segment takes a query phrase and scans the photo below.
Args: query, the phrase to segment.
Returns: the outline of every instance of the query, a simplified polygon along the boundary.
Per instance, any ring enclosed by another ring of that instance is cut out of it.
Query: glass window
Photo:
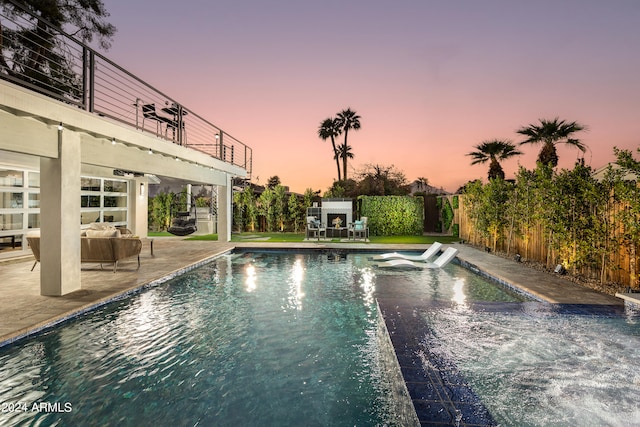
[[[127,197],[125,196],[104,196],[104,207],[126,207],[127,205]]]
[[[126,222],[127,220],[127,215],[126,211],[105,211],[104,214],[104,222]]]
[[[23,208],[23,193],[0,192],[0,209],[16,209]]]
[[[28,201],[28,208],[40,208],[40,194],[38,193],[29,193],[28,196],[29,200]]]
[[[28,175],[29,182],[29,187],[32,188],[40,188],[40,173],[36,172],[29,172]]]
[[[14,170],[0,169],[0,186],[11,187],[23,187],[23,172]]]
[[[32,213],[28,214],[28,228],[31,229],[35,229],[40,228],[40,214],[36,213]]]
[[[4,214],[0,216],[0,229],[5,230],[18,230],[23,228],[23,214]]]
[[[83,178],[85,177],[81,178],[81,190],[86,191],[100,191],[101,189],[101,180],[96,178]]]
[[[87,211],[81,213],[81,224],[88,224],[96,222],[100,222],[100,211]]]
[[[104,190],[105,192],[109,192],[126,193],[127,191],[127,182],[124,181],[106,180],[104,182]]]
[[[81,224],[88,224],[96,222],[102,222],[115,223],[118,225],[126,225],[127,218],[128,194],[128,181],[111,179],[83,177],[82,182],[81,206],[82,210],[81,219]]]
[[[10,236],[0,237],[0,251],[11,250],[20,250],[22,247],[22,235],[14,235]]]
[[[81,207],[84,208],[90,207],[92,208],[96,207],[100,207],[100,196],[98,195],[85,195],[81,196]]]

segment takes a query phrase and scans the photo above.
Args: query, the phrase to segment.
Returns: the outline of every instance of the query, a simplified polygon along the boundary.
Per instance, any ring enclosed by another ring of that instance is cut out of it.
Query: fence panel
[[[607,250],[596,265],[579,267],[574,272],[588,278],[601,279],[606,282],[615,282],[625,286],[637,287],[638,267],[638,251],[635,246],[626,244],[622,241],[623,229],[619,223],[610,232],[609,242],[603,242]],[[512,232],[509,246],[508,229],[501,230],[501,236],[497,245],[497,250],[510,255],[520,254],[523,259],[546,264],[550,268],[562,262],[557,251],[550,246],[548,231],[540,224],[535,224],[525,236]],[[476,228],[463,195],[458,195],[459,207],[456,211],[455,219],[459,225],[460,238],[474,245],[488,248],[492,246],[489,238],[483,236]],[[616,213],[625,207],[615,205],[610,213],[611,218],[615,218]]]

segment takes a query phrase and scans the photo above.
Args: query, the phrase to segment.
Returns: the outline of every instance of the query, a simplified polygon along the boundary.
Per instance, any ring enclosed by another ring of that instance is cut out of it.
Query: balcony
[[[114,120],[143,132],[154,135],[170,144],[176,144],[202,152],[212,157],[242,168],[251,176],[252,168],[252,152],[251,148],[170,96],[155,88],[76,39],[26,11],[20,14],[11,14],[0,10],[0,78],[96,115]],[[6,0],[18,8],[11,0]]]

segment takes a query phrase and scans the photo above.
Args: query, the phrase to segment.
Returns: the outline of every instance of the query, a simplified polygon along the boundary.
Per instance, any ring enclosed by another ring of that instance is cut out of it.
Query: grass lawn
[[[198,235],[184,236],[184,240],[205,240],[212,241],[210,240],[217,241],[218,239],[218,234],[208,234],[206,235]],[[165,231],[161,232],[156,232],[148,231],[148,237],[177,237],[172,234]]]
[[[435,242],[446,243],[458,242],[461,238],[450,236],[412,236],[408,235],[406,236],[370,236],[370,242],[380,244],[430,244]]]
[[[148,234],[149,237],[169,237],[173,236],[173,235],[165,231],[159,232],[149,231]]]
[[[274,232],[270,233],[264,232],[248,232],[244,233],[232,233],[231,242],[303,242],[305,237],[305,233],[279,232]],[[379,244],[430,244],[436,241],[443,243],[450,243],[459,241],[459,238],[451,236],[371,236],[369,242]],[[186,240],[195,240],[218,241],[218,234],[209,234],[207,235],[193,235],[184,238]],[[149,232],[148,237],[170,237],[174,235],[166,232]],[[341,240],[337,238],[330,241],[337,244]]]
[[[272,233],[248,232],[246,233],[232,234],[231,242],[303,242],[305,237],[305,233],[296,233],[278,232]],[[436,241],[443,243],[449,243],[459,241],[459,238],[450,236],[370,236],[370,243],[387,244],[430,244]],[[340,242],[340,239],[336,238],[331,242]]]

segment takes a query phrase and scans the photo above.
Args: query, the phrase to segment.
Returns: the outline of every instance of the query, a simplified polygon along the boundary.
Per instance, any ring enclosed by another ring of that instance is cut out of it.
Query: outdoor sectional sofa
[[[113,272],[115,273],[118,265],[118,261],[135,256],[137,256],[138,268],[140,267],[140,254],[142,247],[142,242],[140,238],[121,235],[119,230],[95,230],[89,229],[80,237],[81,245],[81,262],[100,263],[102,268],[102,263],[113,263]],[[36,235],[27,236],[27,240],[31,248],[36,261],[31,269],[32,271],[40,260],[40,236]]]

